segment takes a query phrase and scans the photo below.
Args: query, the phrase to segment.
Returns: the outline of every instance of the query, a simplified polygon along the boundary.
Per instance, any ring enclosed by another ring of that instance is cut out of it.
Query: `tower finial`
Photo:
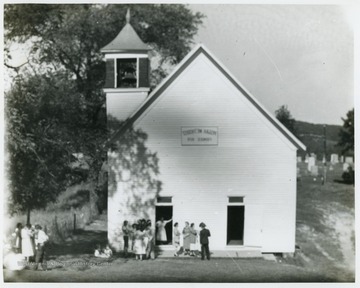
[[[127,9],[126,19],[126,23],[129,24],[130,22],[130,8]]]

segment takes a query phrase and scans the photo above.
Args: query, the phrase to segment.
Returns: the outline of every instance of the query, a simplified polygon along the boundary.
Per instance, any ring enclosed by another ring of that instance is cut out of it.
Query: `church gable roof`
[[[112,141],[115,139],[135,123],[155,102],[158,98],[181,74],[200,54],[205,55],[224,76],[249,100],[251,104],[255,106],[261,114],[287,138],[296,148],[306,150],[305,145],[298,140],[293,134],[272,115],[249,93],[221,63],[202,45],[198,45],[185,57],[171,74],[166,77],[158,87],[149,95],[147,99],[124,124],[119,131],[114,134]]]

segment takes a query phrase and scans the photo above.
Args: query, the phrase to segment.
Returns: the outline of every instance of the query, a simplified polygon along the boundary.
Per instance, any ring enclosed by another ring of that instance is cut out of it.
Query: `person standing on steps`
[[[173,220],[171,219],[165,221],[163,217],[162,216],[160,220],[156,222],[157,232],[156,236],[156,240],[159,241],[160,244],[165,245],[167,244],[167,240],[166,227],[165,229],[166,224],[167,224]]]
[[[129,242],[130,228],[126,219],[123,223],[122,230],[123,234],[124,246],[124,256],[126,257],[128,256]]]
[[[200,227],[201,227],[200,235],[201,253],[201,260],[204,260],[206,254],[207,259],[210,260],[209,241],[208,237],[212,236],[211,235],[209,230],[205,228],[206,226],[202,221],[199,226]]]

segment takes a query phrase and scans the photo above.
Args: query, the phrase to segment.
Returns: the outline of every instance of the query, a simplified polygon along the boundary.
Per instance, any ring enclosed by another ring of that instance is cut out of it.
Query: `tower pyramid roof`
[[[119,33],[111,42],[101,49],[101,52],[105,53],[128,52],[135,52],[146,51],[150,50],[146,44],[142,41],[130,23],[130,12],[128,9],[126,17],[126,24],[123,28]]]

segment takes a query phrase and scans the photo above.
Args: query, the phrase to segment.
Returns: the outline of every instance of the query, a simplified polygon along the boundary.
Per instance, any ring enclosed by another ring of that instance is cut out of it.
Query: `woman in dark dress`
[[[191,230],[189,224],[189,222],[185,222],[185,227],[184,227],[182,232],[183,234],[183,241],[184,255],[189,255],[190,249],[190,240]]]
[[[14,252],[17,253],[22,253],[21,250],[21,235],[22,225],[21,223],[17,223],[14,234],[15,237],[14,242]]]
[[[190,228],[190,256],[196,256],[195,251],[196,251],[196,247],[197,237],[197,232],[194,227],[194,223],[191,223]]]

